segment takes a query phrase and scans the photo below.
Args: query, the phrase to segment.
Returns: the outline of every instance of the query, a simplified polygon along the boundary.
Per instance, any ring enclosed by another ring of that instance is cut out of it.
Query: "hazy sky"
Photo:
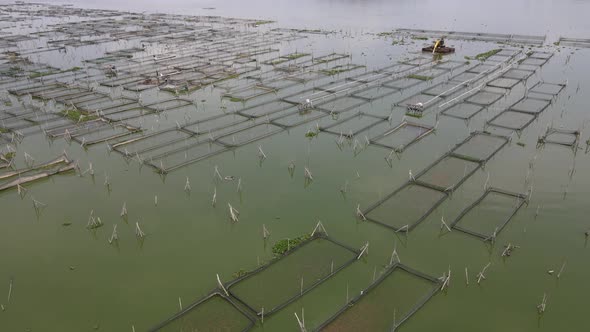
[[[163,12],[187,14],[228,16],[258,18],[268,18],[280,21],[282,26],[307,27],[321,27],[333,29],[357,29],[386,30],[398,27],[405,27],[524,34],[545,34],[584,37],[590,37],[590,0],[349,0],[110,0],[80,0],[60,1],[34,0],[43,2],[68,3],[86,7],[118,9],[142,12]],[[9,3],[13,1],[0,0],[0,3]],[[215,7],[213,10],[202,9],[206,7]]]

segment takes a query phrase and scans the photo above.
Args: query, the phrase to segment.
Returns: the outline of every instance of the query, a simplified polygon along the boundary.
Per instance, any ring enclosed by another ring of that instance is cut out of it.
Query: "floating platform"
[[[446,54],[453,53],[455,52],[455,48],[451,47],[438,47],[434,53],[441,54]],[[422,51],[425,52],[433,53],[434,46],[428,46],[430,47],[426,47],[422,48]]]

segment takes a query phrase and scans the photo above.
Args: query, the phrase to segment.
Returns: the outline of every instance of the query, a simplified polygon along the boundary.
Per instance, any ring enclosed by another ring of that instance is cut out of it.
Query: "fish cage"
[[[506,110],[491,118],[487,123],[488,126],[497,127],[501,128],[520,132],[526,128],[536,119],[536,115],[527,113],[514,111],[510,110]]]
[[[504,136],[491,134],[490,133],[475,131],[470,134],[465,140],[458,144],[451,151],[451,155],[462,159],[484,163],[488,161],[506,145],[508,144],[509,138]]]
[[[540,114],[545,110],[552,104],[552,100],[538,99],[528,95],[524,97],[519,101],[512,105],[509,109],[514,111],[532,114]]]
[[[507,44],[521,44],[538,46],[542,46],[544,44],[546,37],[544,36],[530,35],[506,34],[489,33],[467,32],[444,30],[434,30],[412,29],[396,29],[394,33],[401,35],[407,35],[420,37],[433,38],[443,36],[447,39],[452,40],[482,41],[485,42],[499,42]]]
[[[451,154],[447,154],[433,163],[421,172],[415,177],[415,182],[420,185],[444,192],[453,191],[457,188],[480,168],[481,164],[476,161],[462,158]]]
[[[560,37],[557,43],[560,46],[579,48],[590,48],[590,39],[576,38]]]
[[[383,119],[385,118],[359,113],[357,113],[325,126],[320,125],[320,130],[324,132],[330,133],[336,135],[342,135],[348,138],[352,138],[359,133],[380,123],[387,120]]]
[[[494,241],[496,237],[505,227],[509,223],[519,210],[526,202],[526,195],[512,192],[496,188],[488,188],[485,193],[474,202],[463,210],[451,224],[452,228],[462,232],[479,238],[485,241]]]
[[[463,102],[461,103],[455,104],[441,111],[441,114],[446,116],[464,120],[469,120],[478,114],[486,108],[480,105]]]
[[[150,332],[164,332],[168,331],[172,332],[187,331],[236,331],[245,332],[251,329],[255,324],[256,320],[250,313],[243,309],[230,297],[218,290],[197,301],[191,304],[180,312],[161,323],[149,329]]]
[[[570,147],[574,147],[578,144],[580,137],[580,131],[576,130],[560,128],[547,128],[545,134],[538,139],[538,144],[552,144]]]
[[[394,151],[400,153],[430,134],[434,131],[434,127],[407,121],[404,121],[396,126],[372,137],[369,142],[374,145],[383,147]]]
[[[269,316],[285,307],[351,264],[356,261],[360,252],[332,239],[325,234],[317,231],[313,236],[307,235],[300,239],[292,239],[292,245],[289,239],[281,240],[279,252],[275,252],[276,258],[252,271],[226,284],[225,287],[231,296],[244,305],[259,316]]]
[[[431,299],[440,289],[441,280],[416,270],[400,263],[396,263],[390,267],[376,280],[331,317],[317,327],[314,331],[395,331],[407,321]]]
[[[62,156],[48,162],[27,168],[23,169],[12,170],[0,173],[0,192],[6,190],[14,188],[37,181],[51,177],[51,176],[68,172],[74,171],[76,166],[74,161],[69,160],[66,156]]]
[[[406,183],[371,206],[366,209],[363,213],[367,220],[384,226],[396,232],[409,232],[430,215],[448,196],[445,192],[415,183],[411,182]]]

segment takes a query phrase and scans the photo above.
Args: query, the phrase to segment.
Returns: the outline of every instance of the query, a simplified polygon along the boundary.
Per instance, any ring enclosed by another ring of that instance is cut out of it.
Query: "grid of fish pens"
[[[376,280],[367,288],[334,315],[314,330],[316,331],[395,331],[428,302],[440,290],[440,280],[404,265],[399,262],[391,266]]]
[[[363,211],[362,217],[369,221],[376,223],[398,232],[408,232],[412,230],[425,219],[455,190],[508,143],[507,137],[480,132],[474,132],[450,151],[416,175],[409,171],[409,180],[394,191]],[[401,214],[395,212],[405,211]]]
[[[351,91],[363,90],[358,83],[352,89],[345,79],[309,90],[304,90],[293,95],[250,106],[237,112],[212,117],[187,123],[177,129],[187,134],[181,138],[170,141],[157,141],[158,134],[146,136],[146,142],[150,145],[138,150],[131,148],[126,144],[138,145],[143,140],[143,136],[132,137],[130,141],[113,144],[113,148],[127,157],[133,157],[162,173],[166,173],[202,160],[233,148],[247,144],[299,125],[325,117],[329,114],[345,112],[369,103],[368,98],[349,96],[335,97],[335,89],[345,83]],[[395,132],[397,137],[413,132],[419,135],[413,139],[400,141],[396,148],[401,150],[403,146],[408,146],[431,131],[419,132],[427,127],[403,122]],[[301,98],[315,91],[319,105],[303,111],[299,109]],[[411,69],[421,69],[418,65],[400,65],[388,66],[385,70],[393,72],[394,77]],[[130,109],[114,108],[121,112],[135,110],[133,117],[141,115],[133,103]],[[108,108],[101,110],[103,117],[116,120],[109,115],[115,113]],[[385,117],[362,116],[372,118],[384,124]],[[323,58],[319,63],[330,62],[334,57]],[[390,79],[393,75],[384,71],[385,78]],[[363,123],[351,121],[355,127]],[[329,126],[334,130],[335,126],[344,124],[339,123]],[[434,64],[434,66],[446,64],[444,62]],[[383,133],[391,128],[383,128]],[[172,135],[167,130],[164,135]],[[140,107],[149,109],[150,105]],[[129,118],[118,117],[120,120]],[[360,131],[368,128],[363,126]]]
[[[297,238],[278,241],[273,247],[274,259],[251,271],[246,272],[242,270],[235,274],[237,278],[224,284],[218,277],[219,288],[149,330],[151,331],[179,331],[185,329],[192,331],[229,330],[248,331],[256,321],[256,317],[263,319],[282,309],[357,260],[361,252],[331,238],[321,228]]]
[[[547,36],[508,34],[482,33],[441,30],[405,29],[397,29],[395,33],[428,38],[438,37],[442,35],[449,39],[478,41],[491,42],[499,42],[509,44],[513,43],[516,44],[525,44],[529,45],[542,46]]]
[[[560,47],[561,46],[580,48],[590,48],[590,39],[577,38],[561,37],[560,37],[557,43]]]
[[[0,192],[8,189],[17,188],[20,195],[23,190],[21,186],[35,181],[39,181],[51,177],[51,176],[68,172],[75,170],[76,164],[65,156],[61,156],[53,160],[37,165],[31,165],[35,162],[30,158],[32,157],[26,158],[30,164],[30,166],[23,169],[11,170],[0,173]]]
[[[565,84],[548,83],[544,82],[538,82],[525,92],[524,97],[512,104],[505,110],[492,118],[486,122],[486,126],[496,127],[514,131],[520,132],[527,128],[533,121],[537,119],[538,115],[548,108],[559,94],[565,88]]]

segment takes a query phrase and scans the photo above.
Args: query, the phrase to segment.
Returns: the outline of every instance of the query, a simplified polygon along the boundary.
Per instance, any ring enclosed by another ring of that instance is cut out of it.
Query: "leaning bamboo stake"
[[[105,179],[104,182],[104,186],[107,187],[107,188],[109,191],[111,186],[110,179],[107,173],[105,171],[104,175]]]
[[[183,309],[181,297],[178,297],[179,306],[179,310],[182,311]]]
[[[192,189],[190,183],[190,181],[188,177],[186,177],[186,183],[185,181],[184,191],[188,193],[190,193]]]
[[[312,237],[314,236],[316,232],[320,232],[326,235],[327,236],[328,234],[325,228],[320,220],[318,220],[318,222],[315,227],[311,234],[311,238]]]
[[[230,296],[229,293],[224,286],[220,279],[219,274],[216,274],[217,280],[217,282],[221,289],[223,290],[226,295],[226,296]]]
[[[261,161],[265,159],[267,159],[267,157],[263,150],[262,151],[262,147],[260,144],[258,147],[258,156]]]
[[[342,187],[341,186],[340,192],[344,194],[347,193],[348,189],[348,183],[347,179]]]
[[[217,201],[216,199],[217,193],[216,188],[215,186],[213,195],[212,200],[212,205],[215,206]]]
[[[23,187],[19,184],[17,184],[17,189],[18,195],[19,195],[21,199],[25,197],[27,190],[27,189]]]
[[[360,220],[366,221],[367,219],[363,213],[362,212],[360,208],[360,204],[357,204],[356,213],[357,218],[362,219]]]
[[[566,261],[564,261],[562,265],[558,274],[557,273],[557,278],[560,279],[561,275],[563,272],[566,265]]]
[[[239,211],[233,208],[229,202],[228,204],[231,220],[234,222],[238,222],[239,220],[238,215],[239,217]]]
[[[24,152],[25,163],[30,167],[34,164],[35,160],[31,155],[26,152]]]
[[[404,231],[402,232],[406,232],[406,234],[407,234],[409,227],[409,225],[405,225],[403,226],[394,232],[396,232],[396,233],[400,232]]]
[[[546,308],[547,298],[546,293],[544,293],[543,298],[541,304],[537,305],[537,309],[539,313],[540,314],[544,313],[544,312]]]
[[[394,264],[395,263],[401,263],[401,260],[397,252],[396,247],[395,245],[392,253],[390,258],[390,262],[389,264],[390,266]]]
[[[85,175],[87,173],[92,176],[94,176],[94,172],[93,165],[90,161],[89,163],[89,167],[83,172],[82,171],[82,175]]]
[[[491,262],[490,262],[477,274],[478,278],[477,282],[479,285],[482,279],[484,280],[486,279],[485,274],[485,273],[487,269],[491,264]]]
[[[47,204],[40,202],[33,198],[35,197],[31,197],[31,198],[33,202],[33,206],[35,210],[38,214],[39,211],[47,206]]]
[[[145,237],[145,234],[140,227],[138,222],[136,222],[136,224],[135,233],[138,238],[142,238]]]
[[[9,304],[11,299],[11,295],[13,286],[13,278],[10,278],[9,287],[9,289],[7,299],[7,303]]]
[[[449,233],[450,232],[452,231],[450,227],[447,224],[444,219],[444,215],[442,218],[441,216],[441,226],[440,228],[442,231],[443,227],[447,229]]]
[[[217,165],[215,165],[214,170],[214,179],[216,179],[223,180],[223,179],[220,173]]]
[[[300,332],[306,332],[305,324],[304,322],[304,318],[301,320],[297,314],[298,313],[294,313],[295,316],[297,320],[300,330]]]
[[[358,256],[357,255],[357,260],[359,260],[363,255],[368,254],[369,242],[367,241],[365,245],[362,248],[361,246],[361,250]]]
[[[467,287],[469,284],[469,278],[468,271],[467,267],[465,267],[465,271],[466,283]]]
[[[304,169],[304,175],[305,179],[309,181],[313,181],[313,177],[311,172],[306,166]]]
[[[124,202],[120,213],[120,217],[126,217],[128,213],[127,212],[126,202]]]
[[[304,285],[304,280],[303,275],[300,280],[300,295],[303,295]]]
[[[270,235],[271,234],[268,230],[264,224],[263,223],[262,231],[264,240],[265,239],[267,239]]]
[[[109,244],[112,244],[114,240],[115,241],[118,241],[118,239],[117,226],[115,223],[112,234],[109,240]]]
[[[450,284],[451,272],[450,266],[449,265],[448,275],[447,273],[443,274],[443,277],[441,278],[443,281],[443,283],[441,287],[441,291],[445,289],[446,288],[448,288]]]

